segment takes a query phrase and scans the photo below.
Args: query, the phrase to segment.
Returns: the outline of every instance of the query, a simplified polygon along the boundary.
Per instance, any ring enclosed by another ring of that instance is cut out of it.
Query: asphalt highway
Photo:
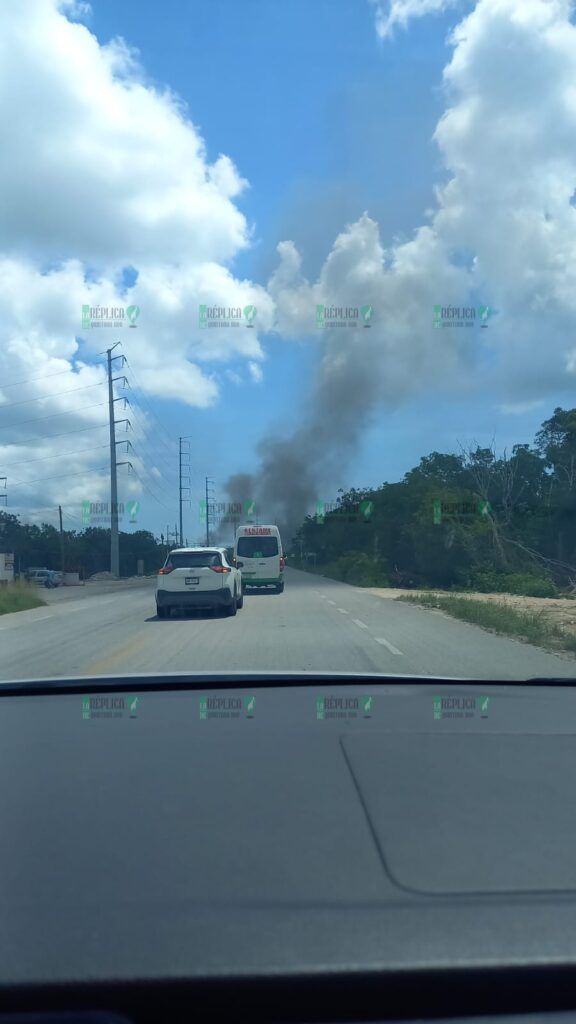
[[[450,618],[441,613],[383,599],[352,586],[288,568],[284,593],[258,592],[246,595],[243,608],[231,619],[206,611],[160,621],[155,615],[154,579],[94,583],[78,588],[39,589],[39,595],[48,603],[42,608],[0,616],[0,681],[163,671],[323,671],[436,675],[502,680],[546,676],[576,677],[576,660],[573,656],[553,654],[516,640],[496,636],[480,628]]]

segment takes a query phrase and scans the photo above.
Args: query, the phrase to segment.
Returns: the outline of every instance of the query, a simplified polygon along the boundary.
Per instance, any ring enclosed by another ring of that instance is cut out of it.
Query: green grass
[[[501,634],[515,637],[537,645],[557,650],[561,648],[565,650],[576,652],[576,637],[569,634],[547,619],[544,612],[523,612],[497,602],[489,602],[452,596],[442,596],[430,594],[422,595],[401,595],[396,600],[420,605],[424,607],[438,609],[459,619],[494,631]]]
[[[17,582],[0,587],[0,615],[8,613],[40,607],[47,603],[38,596],[37,587],[24,583]]]

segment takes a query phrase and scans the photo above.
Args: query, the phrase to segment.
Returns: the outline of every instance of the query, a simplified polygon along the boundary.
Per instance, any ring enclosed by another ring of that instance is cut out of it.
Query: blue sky
[[[377,38],[374,7],[366,0],[188,0],[91,0],[92,13],[80,17],[102,46],[117,36],[136,49],[146,85],[170,89],[186,104],[186,114],[204,141],[208,165],[225,153],[250,186],[232,201],[249,221],[252,243],[229,263],[230,274],[265,288],[279,261],[276,246],[291,239],[301,254],[303,275],[316,283],[339,234],[367,213],[377,224],[384,249],[409,241],[437,207],[435,188],[451,178],[433,134],[448,105],[441,78],[454,50],[446,37],[462,15],[452,10],[412,20],[387,40]],[[533,380],[518,385],[509,369],[498,382],[492,372],[502,357],[497,345],[475,349],[483,332],[472,331],[463,342],[472,348],[462,363],[470,369],[459,390],[441,383],[406,394],[392,388],[373,405],[368,427],[359,435],[357,452],[324,497],[330,501],[338,487],[374,485],[397,480],[431,450],[456,451],[459,444],[495,444],[499,451],[530,440],[557,404],[571,404],[573,392],[535,364]],[[289,436],[307,417],[311,391],[321,353],[318,338],[267,333],[260,337],[264,351],[262,384],[249,379],[244,358],[201,363],[204,374],[217,376],[220,392],[214,404],[200,409],[150,392],[147,398],[170,436],[192,435],[190,447],[194,498],[206,473],[213,479],[219,496],[229,474],[257,469],[257,444],[266,435]],[[165,526],[166,510],[142,494],[142,525],[158,531]],[[460,232],[468,244],[449,252],[451,267],[469,267],[476,239],[473,230]],[[432,329],[432,310],[426,353],[432,364],[447,338]],[[59,236],[54,258],[73,255],[84,261],[85,281],[90,281],[90,263],[82,251],[70,252]],[[129,358],[138,374],[150,369],[139,357],[135,332],[129,332]],[[504,345],[513,368],[515,338],[512,332]],[[492,295],[462,295],[462,301],[493,302]],[[379,309],[374,298],[375,316],[394,318],[395,309]],[[173,485],[174,460],[159,488]],[[525,402],[526,411],[502,412],[508,404]],[[239,372],[244,383],[233,383],[225,371]],[[140,326],[145,327],[147,309],[142,304]],[[437,295],[435,302],[454,301],[456,297]],[[169,347],[163,359],[170,366]]]
[[[289,237],[303,254],[303,273],[314,279],[340,230],[367,210],[379,223],[385,245],[396,236],[409,237],[433,201],[432,185],[444,176],[432,134],[444,107],[440,78],[448,55],[445,39],[451,20],[438,16],[413,25],[391,42],[380,43],[375,33],[372,8],[355,0],[294,0],[270,3],[215,0],[205,3],[95,0],[90,26],[101,42],[119,34],[138,50],[143,67],[157,84],[167,83],[187,102],[189,115],[204,136],[210,161],[223,152],[230,156],[251,187],[237,202],[254,227],[256,244],[235,262],[234,273],[264,283],[277,263],[276,244]],[[266,345],[265,386],[226,386],[221,400],[212,409],[189,412],[155,400],[155,406],[170,429],[212,438],[209,459],[202,443],[192,442],[192,461],[199,478],[207,471],[221,486],[230,472],[255,467],[254,445],[266,430],[288,429],[297,421],[305,395],[301,384],[312,372],[315,352],[305,345],[271,338]],[[453,447],[452,427],[491,433],[480,410],[474,423],[468,409],[438,416],[437,396],[425,412],[434,424],[436,437],[422,427],[422,399],[415,419],[413,407],[391,414],[384,411],[363,441],[361,453],[341,485],[360,485],[398,478],[434,445]]]

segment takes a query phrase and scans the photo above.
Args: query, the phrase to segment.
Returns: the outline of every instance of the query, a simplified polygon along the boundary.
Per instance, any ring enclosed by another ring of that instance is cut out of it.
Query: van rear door
[[[238,536],[236,543],[236,555],[237,561],[242,563],[241,569],[242,579],[246,585],[271,583],[276,584],[281,581],[280,564],[280,550],[279,539],[277,535]]]

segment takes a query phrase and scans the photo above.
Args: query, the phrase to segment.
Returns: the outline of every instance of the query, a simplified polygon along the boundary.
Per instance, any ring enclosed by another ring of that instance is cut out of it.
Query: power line
[[[176,445],[176,439],[171,436],[155,411],[150,401],[146,395],[133,366],[127,356],[125,356],[125,362],[135,380],[136,388],[135,394],[138,399],[139,391],[141,404],[146,407],[158,425],[160,429],[168,439],[169,445],[165,442],[161,434],[154,435],[169,453],[169,457],[175,460],[177,457],[177,452],[171,447]],[[201,475],[194,465],[190,462],[190,471],[197,479],[197,487],[203,486],[203,479],[201,484]],[[159,449],[154,445],[156,452],[160,455]],[[177,479],[176,470],[173,476]],[[147,436],[143,427],[144,436]],[[163,456],[164,461],[167,456]]]
[[[147,404],[153,417],[154,417],[168,438],[171,445],[176,443],[176,439],[171,437],[167,430],[152,407],[150,402],[147,397],[131,364],[127,357],[125,357],[128,366],[135,380],[137,388],[141,392],[144,403]]]
[[[167,510],[173,514],[176,510],[175,506],[171,508],[164,503],[151,491],[140,477],[137,471],[133,469],[135,475],[141,484],[144,488],[154,499],[159,504],[163,506]]]
[[[11,446],[21,446],[30,443],[47,440],[90,430],[99,429],[107,426],[107,422],[99,425],[86,427],[76,428],[73,430],[51,435],[42,435],[41,438],[35,437],[25,439],[21,439],[17,441],[6,442],[0,443],[0,448],[5,448]]]
[[[38,377],[21,380],[9,383],[8,384],[2,383],[1,390],[4,390],[10,387],[41,381],[52,377],[71,373],[77,375],[77,374],[73,367],[70,365],[67,369],[44,375]],[[87,363],[86,368],[92,368]]]
[[[136,423],[141,433],[140,442],[143,447],[148,446],[152,452],[154,452],[156,457],[154,461],[158,461],[162,465],[166,465],[166,456],[154,445],[145,431],[145,427],[141,423],[140,416],[135,407],[131,403],[130,407],[130,411],[134,413]],[[167,472],[175,477],[175,481],[177,478],[175,470],[170,470],[167,466]],[[138,440],[138,436],[135,432],[135,440]]]
[[[76,388],[72,388],[61,392],[38,396],[34,398],[5,404],[0,407],[1,410],[25,404],[28,404],[39,401],[43,401],[82,390],[86,390],[101,386],[106,382],[100,382],[96,384],[87,385]]]
[[[15,481],[11,482],[10,487],[12,488],[16,486],[31,486],[38,483],[54,479],[63,479],[74,476],[78,476],[107,470],[108,466],[102,466],[69,474],[58,474],[54,476],[44,478],[40,478],[30,481]]]
[[[77,409],[61,412],[49,414],[40,417],[36,417],[14,423],[0,425],[0,430],[20,426],[27,423],[36,422],[43,420],[76,413],[84,413],[86,409],[101,407],[107,404],[105,401],[101,403],[97,403]],[[0,413],[4,407],[0,406]]]
[[[9,463],[2,463],[6,468],[10,468],[11,466],[24,465],[32,463],[40,462],[56,458],[61,458],[70,455],[74,455],[101,449],[102,448],[109,447],[105,444],[102,445],[92,446],[88,448],[70,451],[54,455],[47,456],[37,459],[24,460],[17,462]]]

